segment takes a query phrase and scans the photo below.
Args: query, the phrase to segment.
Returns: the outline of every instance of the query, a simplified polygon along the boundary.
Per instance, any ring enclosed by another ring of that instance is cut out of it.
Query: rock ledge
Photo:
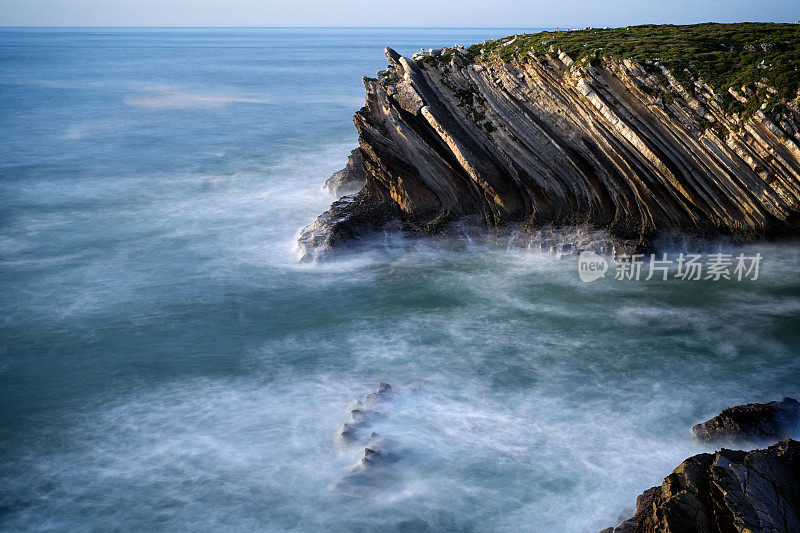
[[[753,403],[731,407],[724,410],[718,415],[707,421],[694,426],[692,430],[696,438],[702,442],[731,444],[744,442],[773,441],[795,436],[800,422],[800,402],[792,398],[786,397],[781,400],[764,403]]]

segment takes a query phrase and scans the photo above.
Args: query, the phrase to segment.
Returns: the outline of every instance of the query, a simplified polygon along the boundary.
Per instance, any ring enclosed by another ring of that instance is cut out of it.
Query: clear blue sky
[[[540,27],[617,26],[648,23],[675,23],[753,21],[793,22],[800,19],[800,3],[796,0],[677,0],[448,0],[444,1],[422,0],[126,0],[0,0],[0,26],[32,25],[47,26],[434,26],[465,27]]]

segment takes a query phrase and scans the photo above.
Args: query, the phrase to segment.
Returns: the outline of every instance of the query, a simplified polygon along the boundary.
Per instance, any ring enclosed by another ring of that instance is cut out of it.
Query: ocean
[[[0,529],[13,531],[69,530],[466,531],[597,531],[631,515],[637,494],[654,485],[690,454],[709,450],[693,440],[690,427],[731,405],[800,395],[798,246],[767,244],[742,248],[764,256],[758,280],[617,280],[609,276],[588,283],[580,280],[576,259],[479,239],[409,239],[392,232],[320,263],[299,263],[292,248],[299,231],[335,199],[320,188],[358,143],[351,116],[365,101],[361,78],[385,67],[384,45],[408,55],[422,48],[471,43],[524,31],[517,29],[16,29],[0,29]],[[388,440],[395,460],[364,480],[352,474],[367,442],[341,443],[335,436],[358,401],[384,381],[394,389],[362,429]]]

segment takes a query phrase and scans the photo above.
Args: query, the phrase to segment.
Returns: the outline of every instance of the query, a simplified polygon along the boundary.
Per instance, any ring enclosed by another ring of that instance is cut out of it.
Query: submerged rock
[[[800,531],[800,443],[789,438],[766,449],[739,451],[723,449],[713,454],[705,453],[690,457],[666,477],[662,485],[649,489],[639,496],[635,515],[615,528],[607,528],[602,533],[694,532],[699,533],[744,532],[768,532],[795,533]]]
[[[396,525],[396,530],[401,533],[417,533],[431,531],[435,530],[425,521],[421,519],[411,519],[400,522]]]
[[[385,468],[399,461],[401,456],[396,451],[397,447],[392,440],[384,438],[373,430],[366,439],[361,435],[375,420],[380,418],[381,414],[369,406],[386,398],[392,393],[392,387],[387,383],[381,382],[376,391],[368,394],[363,402],[358,400],[350,411],[350,422],[343,424],[336,436],[337,442],[352,449],[355,445],[360,444],[364,447],[363,455],[338,484],[339,488],[348,489],[389,483],[392,479]]]
[[[381,449],[374,447],[370,447],[364,449],[364,457],[360,460],[360,465],[366,468],[376,466],[391,464],[397,462],[399,459],[397,455],[390,451]]]
[[[351,411],[351,416],[355,422],[364,421],[367,419],[368,415],[366,412],[361,409],[354,409],[352,410]]]
[[[372,424],[375,420],[381,416],[381,413],[369,406],[380,400],[386,399],[392,393],[392,388],[390,384],[381,382],[378,387],[377,391],[370,393],[366,396],[364,401],[357,400],[352,403],[349,412],[350,420],[342,425],[336,435],[336,440],[343,444],[350,444],[358,441],[360,431]],[[374,431],[370,434],[369,439],[375,439],[380,436]]]
[[[367,395],[366,400],[368,403],[387,398],[390,393],[392,392],[392,388],[390,384],[381,382],[383,383],[380,383],[377,391]]]
[[[708,421],[695,425],[692,429],[695,437],[702,442],[715,443],[735,443],[753,441],[773,441],[796,436],[800,425],[800,403],[795,399],[787,397],[779,401],[774,401],[766,403],[753,403],[731,407],[724,410],[718,415]]]
[[[349,423],[344,423],[337,433],[337,441],[344,443],[350,443],[356,441],[356,429],[353,425]]]
[[[357,409],[352,409],[350,413],[352,421],[352,424],[358,427],[364,427],[368,425],[373,421],[380,416],[381,413],[369,409],[361,408],[355,408]]]

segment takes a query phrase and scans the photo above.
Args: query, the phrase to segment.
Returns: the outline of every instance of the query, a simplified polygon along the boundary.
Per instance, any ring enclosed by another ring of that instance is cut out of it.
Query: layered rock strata
[[[746,118],[723,111],[723,98],[698,78],[688,92],[668,70],[654,61],[644,63],[608,58],[598,61],[575,61],[564,53],[529,54],[505,62],[497,53],[473,59],[463,47],[414,61],[386,48],[389,67],[375,78],[364,78],[366,103],[353,118],[359,134],[359,147],[328,187],[338,192],[346,190],[345,184],[364,184],[355,195],[341,199],[301,234],[298,244],[301,256],[311,257],[399,221],[405,230],[430,234],[444,231],[454,220],[466,220],[484,227],[513,227],[523,230],[545,226],[580,225],[608,231],[613,237],[649,246],[655,236],[676,232],[707,236],[723,234],[746,240],[800,233],[800,120],[797,98],[766,115],[761,109]]]

